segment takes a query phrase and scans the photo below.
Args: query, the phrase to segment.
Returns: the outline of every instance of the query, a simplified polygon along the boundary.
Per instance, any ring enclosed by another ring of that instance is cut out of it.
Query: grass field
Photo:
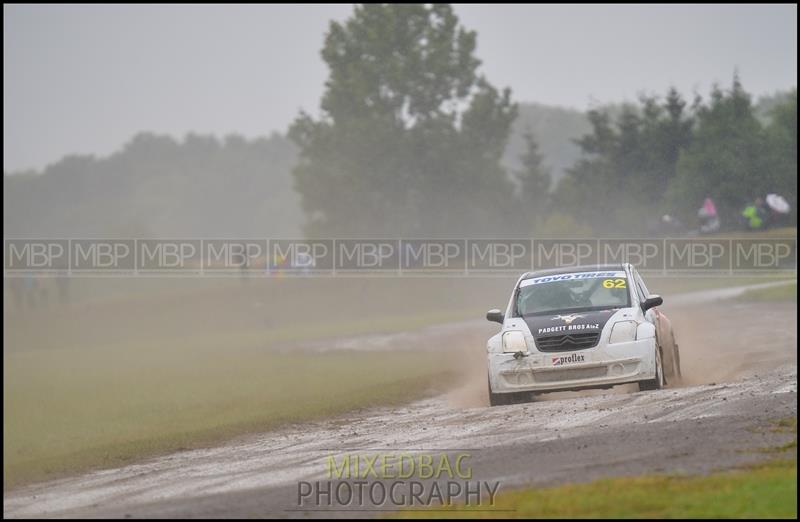
[[[661,294],[667,301],[671,295],[683,293],[717,289],[718,288],[734,287],[796,279],[796,274],[788,273],[779,273],[777,274],[766,274],[759,276],[723,276],[701,277],[695,276],[643,277],[648,288],[651,292]]]
[[[795,284],[790,284],[766,288],[749,290],[745,292],[737,298],[739,301],[748,302],[783,301],[797,301],[797,285],[795,281]]]
[[[584,484],[574,484],[548,488],[517,490],[499,493],[492,509],[505,510],[496,513],[472,511],[469,507],[453,506],[422,513],[425,518],[557,518],[780,518],[797,519],[797,462],[795,458],[775,460],[743,469],[715,473],[705,476],[673,476],[653,475],[599,480]],[[401,517],[411,518],[421,514],[411,511],[402,513]]]
[[[793,238],[797,237],[797,227],[779,227],[777,228],[770,228],[760,231],[733,231],[715,234],[712,236],[701,236],[705,238],[722,238],[727,239],[731,238],[736,239],[741,238],[745,239],[754,238]]]
[[[411,351],[397,353],[311,352],[302,348],[302,342],[340,336],[409,329],[481,315],[477,309],[467,309],[463,303],[482,303],[477,294],[488,294],[497,280],[465,286],[448,281],[282,279],[242,281],[234,280],[137,281],[133,280],[75,280],[68,303],[40,303],[35,309],[7,306],[4,313],[4,488],[78,471],[111,466],[151,455],[217,443],[238,435],[268,430],[284,424],[343,413],[358,408],[406,402],[440,390],[449,377],[441,363],[450,353]]]
[[[212,444],[243,433],[265,431],[287,423],[340,414],[357,408],[406,402],[443,388],[449,377],[439,355],[428,352],[394,353],[370,353],[284,354],[254,349],[229,349],[223,356],[206,349],[191,350],[166,346],[141,349],[135,354],[104,353],[101,349],[72,350],[55,353],[35,352],[13,355],[5,360],[4,429],[4,483],[6,487],[78,470],[119,465],[144,456]]]
[[[418,398],[449,379],[437,362],[450,354],[429,352],[313,354],[300,349],[303,342],[340,336],[408,330],[436,323],[482,317],[488,308],[505,306],[515,277],[495,278],[332,278],[139,280],[135,279],[73,280],[67,302],[58,302],[54,289],[34,307],[19,307],[7,291],[4,295],[4,489],[81,470],[111,466],[156,454],[216,443],[234,436],[271,429],[282,424],[346,412],[356,408],[403,402]],[[702,279],[666,278],[650,285],[668,299],[671,293],[765,281],[761,278],[719,278]]]

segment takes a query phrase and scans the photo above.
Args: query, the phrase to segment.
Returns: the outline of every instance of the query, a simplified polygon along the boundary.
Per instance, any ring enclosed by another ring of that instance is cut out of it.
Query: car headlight
[[[619,321],[614,324],[609,339],[609,344],[634,341],[636,340],[637,323],[634,321]]]
[[[502,339],[503,343],[503,351],[512,353],[523,352],[527,352],[527,346],[523,332],[519,331],[509,331],[504,333]]]

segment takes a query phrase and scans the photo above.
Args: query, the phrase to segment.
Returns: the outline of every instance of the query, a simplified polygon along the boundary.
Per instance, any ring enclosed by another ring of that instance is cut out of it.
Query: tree
[[[769,191],[776,192],[787,198],[793,207],[792,220],[796,223],[797,189],[797,91],[795,88],[786,98],[784,102],[777,105],[770,112],[771,119],[766,129],[766,136],[769,155]]]
[[[523,134],[525,144],[525,152],[520,157],[522,168],[515,171],[520,188],[520,198],[524,213],[527,217],[529,223],[536,225],[546,214],[549,198],[551,179],[550,169],[543,164],[543,156],[539,151],[539,145],[532,133],[528,131]]]
[[[234,135],[221,140],[212,136],[188,135],[183,141],[167,136],[139,133],[121,149],[107,157],[68,156],[50,165],[40,173],[3,175],[5,212],[4,234],[19,237],[231,237],[292,237],[300,233],[299,226],[302,217],[296,195],[292,189],[291,169],[296,160],[295,146],[281,134],[250,140]]]
[[[642,200],[650,206],[660,205],[670,182],[676,176],[677,166],[681,152],[688,148],[692,140],[694,119],[686,114],[686,103],[678,91],[673,87],[668,90],[665,100],[660,104],[656,98],[643,98],[643,134],[642,145],[645,158],[642,170],[643,175],[641,192]]]
[[[668,205],[690,222],[695,218],[694,214],[706,196],[710,196],[715,200],[723,225],[735,223],[743,205],[770,190],[769,171],[765,138],[761,125],[755,115],[749,94],[744,90],[738,76],[735,74],[731,88],[726,92],[714,86],[709,104],[700,106],[697,113],[697,125],[691,144],[679,161],[677,175],[669,186]]]
[[[662,102],[657,96],[642,95],[636,104],[626,104],[610,108],[590,110],[588,116],[592,131],[575,141],[581,150],[580,158],[561,181],[556,189],[554,206],[570,213],[579,223],[591,225],[597,234],[645,233],[651,226],[654,214],[662,208],[664,195],[671,180],[675,177],[679,157],[692,141],[693,119],[686,114],[686,103],[676,89],[670,88]]]
[[[574,139],[589,132],[590,126],[585,112],[574,109],[529,102],[519,102],[519,114],[513,125],[513,129],[504,156],[504,163],[515,169],[523,168],[520,161],[527,149],[525,133],[532,133],[536,138],[538,148],[551,172],[552,183],[558,182],[568,168],[572,166],[579,157],[580,151]]]
[[[560,182],[553,196],[553,207],[569,214],[577,223],[590,225],[595,233],[618,233],[626,223],[627,211],[635,197],[628,182],[637,179],[640,148],[640,118],[635,109],[629,106],[622,109],[615,123],[608,111],[600,109],[589,110],[588,117],[593,130],[576,141],[581,150],[581,157]]]
[[[501,93],[477,72],[480,62],[474,55],[476,34],[461,27],[450,5],[370,5],[356,6],[352,17],[342,24],[332,21],[321,54],[330,70],[318,120],[302,112],[290,127],[289,136],[300,148],[300,161],[292,174],[308,220],[306,230],[309,235],[409,235],[486,234],[499,231],[511,215],[505,200],[511,196],[513,188],[500,162],[517,109],[507,88]]]

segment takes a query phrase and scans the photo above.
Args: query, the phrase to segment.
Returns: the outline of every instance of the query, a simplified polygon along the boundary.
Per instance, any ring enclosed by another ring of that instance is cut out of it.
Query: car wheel
[[[489,391],[489,402],[491,407],[505,405],[509,403],[507,398],[502,394],[496,394]]]
[[[664,387],[665,383],[661,350],[657,348],[656,351],[656,374],[654,379],[639,381],[639,391],[648,391],[660,389]]]
[[[489,399],[490,406],[498,406],[514,404],[520,402],[526,402],[526,400],[530,394],[525,392],[517,393],[492,393],[491,384],[487,380]]]
[[[510,394],[499,394],[493,393],[490,385],[488,389],[489,397],[489,403],[491,407],[506,405],[511,403],[511,399]]]
[[[487,386],[489,398],[489,403],[491,407],[496,406],[504,404],[502,394],[496,394],[492,392],[491,383],[487,376]]]

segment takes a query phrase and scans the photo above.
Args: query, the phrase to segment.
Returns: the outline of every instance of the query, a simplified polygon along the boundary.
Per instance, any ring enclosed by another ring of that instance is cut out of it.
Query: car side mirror
[[[487,321],[503,324],[504,320],[504,314],[498,309],[492,309],[487,312],[486,317]]]
[[[663,300],[661,296],[654,294],[650,294],[641,305],[642,311],[645,312],[650,309],[654,307],[659,306],[663,304]]]

